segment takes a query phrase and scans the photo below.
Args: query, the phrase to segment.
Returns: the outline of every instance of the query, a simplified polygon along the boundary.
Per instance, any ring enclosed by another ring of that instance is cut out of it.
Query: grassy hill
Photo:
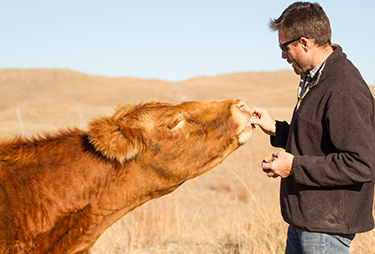
[[[178,190],[167,196],[150,202],[130,213],[106,231],[93,248],[92,254],[115,253],[234,253],[263,253],[271,254],[282,253],[285,243],[287,226],[281,218],[278,201],[279,179],[267,179],[260,167],[261,160],[275,150],[269,144],[269,138],[257,129],[248,143],[228,157],[223,163],[211,171],[182,185]],[[233,98],[241,98],[250,106],[266,107],[276,119],[289,121],[296,100],[299,78],[293,71],[232,73],[211,77],[199,77],[179,82],[168,82],[160,80],[147,80],[131,78],[112,78],[88,75],[68,70],[52,69],[0,70],[0,136],[11,136],[21,134],[16,111],[19,110],[25,135],[31,135],[48,131],[52,132],[61,128],[85,126],[92,117],[105,114],[112,114],[114,105],[126,103],[136,103],[152,100],[170,102],[177,102],[195,100],[219,100]],[[350,253],[372,253],[375,248],[375,231],[356,236]]]

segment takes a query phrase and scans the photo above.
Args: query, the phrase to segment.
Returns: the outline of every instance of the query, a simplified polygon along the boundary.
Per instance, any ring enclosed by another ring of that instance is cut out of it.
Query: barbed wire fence
[[[19,107],[17,107],[16,110],[17,119],[19,127],[19,129],[21,136],[25,136],[25,132],[24,131],[22,119],[21,112]],[[84,122],[80,108],[77,104],[75,107],[79,121],[79,127],[81,130],[84,126]]]

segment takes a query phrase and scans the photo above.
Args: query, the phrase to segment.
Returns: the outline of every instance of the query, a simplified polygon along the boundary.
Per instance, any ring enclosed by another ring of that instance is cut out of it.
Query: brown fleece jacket
[[[286,122],[276,122],[276,136],[271,138],[271,144],[276,147],[282,147],[295,156],[293,163],[294,175],[281,180],[280,198],[282,215],[285,221],[295,228],[309,231],[342,234],[350,234],[368,231],[374,227],[374,222],[372,214],[375,176],[375,113],[374,100],[369,88],[354,65],[348,60],[340,47],[336,46],[334,51],[329,57],[318,82],[306,95],[295,109],[290,125]]]

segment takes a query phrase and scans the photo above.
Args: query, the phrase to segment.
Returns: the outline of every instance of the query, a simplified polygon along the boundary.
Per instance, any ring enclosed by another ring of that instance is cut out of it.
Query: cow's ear
[[[99,118],[89,123],[89,137],[90,141],[94,146],[96,150],[101,152],[104,156],[110,159],[115,159],[121,163],[122,163],[136,156],[144,147],[142,131],[139,129],[130,128],[109,117],[102,117],[104,118]]]

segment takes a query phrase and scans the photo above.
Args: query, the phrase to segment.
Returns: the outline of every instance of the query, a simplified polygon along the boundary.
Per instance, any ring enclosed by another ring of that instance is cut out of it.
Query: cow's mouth
[[[252,134],[254,127],[249,121],[248,123],[244,129],[240,132],[239,137],[239,144],[242,145],[246,143],[250,138]]]

